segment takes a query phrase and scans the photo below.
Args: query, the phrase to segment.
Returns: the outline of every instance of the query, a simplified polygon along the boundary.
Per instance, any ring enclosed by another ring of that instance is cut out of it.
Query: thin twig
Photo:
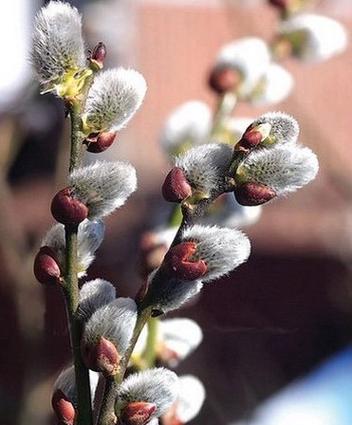
[[[82,330],[82,324],[75,315],[78,306],[79,296],[79,290],[77,272],[77,238],[78,226],[65,226],[66,248],[66,263],[65,284],[64,289],[70,325],[70,336],[74,362],[77,397],[77,408],[78,412],[77,425],[93,425],[89,375],[89,371],[85,366],[81,356],[80,345]],[[69,171],[72,172],[81,162],[82,142],[80,132],[80,104],[76,101],[71,107],[70,111],[71,121],[71,149]]]

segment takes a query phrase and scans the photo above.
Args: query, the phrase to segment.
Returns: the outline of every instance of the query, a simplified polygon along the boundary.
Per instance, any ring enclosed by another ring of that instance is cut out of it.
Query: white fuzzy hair
[[[219,278],[227,274],[248,259],[250,252],[250,241],[241,231],[234,229],[226,228],[222,228],[215,226],[209,226],[195,225],[184,229],[182,236],[182,241],[195,241],[197,246],[195,256],[198,259],[204,260],[207,264],[208,269],[206,274],[202,278],[203,282],[211,281]]]
[[[137,317],[137,307],[135,301],[129,298],[117,298],[117,299],[101,307],[94,312],[86,324],[83,334],[83,341],[86,346],[96,343],[102,337],[106,338],[114,344],[120,355],[123,355],[129,344],[133,332]]]
[[[206,141],[211,129],[212,115],[211,111],[208,105],[200,101],[188,101],[177,107],[169,116],[166,121],[160,137],[160,142],[165,151],[170,155],[171,155],[180,148],[181,148],[183,143],[191,144],[191,146],[202,144]]]
[[[319,165],[317,157],[309,148],[291,144],[275,146],[270,149],[263,149],[252,152],[243,162],[238,168],[238,172],[245,175],[248,181],[260,183],[272,188],[278,196],[287,194],[293,192],[307,184],[315,178],[319,169]]]
[[[179,395],[178,399],[176,403],[176,417],[184,424],[190,421],[197,416],[204,402],[206,394],[204,386],[199,379],[192,375],[184,375],[179,377],[180,388]]]
[[[88,218],[91,219],[101,218],[110,214],[117,208],[123,205],[129,196],[136,190],[137,184],[136,172],[133,166],[127,162],[118,161],[114,162],[98,161],[90,165],[77,169],[70,174],[69,179],[69,183],[74,192],[74,196],[86,205],[89,210]]]
[[[250,95],[249,99],[251,103],[257,106],[265,106],[279,103],[286,99],[292,91],[294,84],[293,76],[283,67],[275,63],[271,63],[259,84],[259,89],[255,88],[253,93]]]
[[[164,313],[177,309],[200,292],[203,286],[202,282],[200,280],[192,281],[185,281],[169,278],[163,281],[162,284],[155,284],[154,278],[158,270],[157,269],[150,274],[149,279],[151,302],[154,309],[159,310]]]
[[[262,115],[253,121],[250,127],[256,126],[262,124],[270,124],[271,127],[270,132],[270,136],[274,136],[276,144],[287,143],[295,143],[299,135],[300,128],[298,123],[296,119],[287,113],[281,112],[269,112]]]
[[[100,72],[96,77],[89,91],[84,111],[84,120],[86,124],[91,130],[91,132],[112,131],[117,131],[125,126],[142,104],[147,88],[146,82],[143,76],[138,72],[132,69],[127,69],[120,67],[116,69],[112,69]]]
[[[72,7],[69,3],[58,1],[52,1],[38,12],[35,21],[33,33],[33,45],[31,53],[31,59],[39,79],[42,84],[46,84],[62,76],[67,71],[73,69],[79,69],[84,68],[86,59],[84,49],[84,45],[81,32],[81,17],[76,8]]]
[[[348,39],[346,31],[342,24],[328,17],[315,14],[305,13],[301,13],[293,16],[287,20],[282,22],[280,30],[280,34],[289,36],[291,33],[302,32],[304,36],[302,44],[299,49],[298,54],[300,58],[308,62],[317,62],[326,60],[344,51],[347,47]]]
[[[240,97],[247,97],[252,91],[263,75],[264,75],[271,60],[270,50],[264,40],[256,37],[246,37],[234,41],[224,46],[220,51],[217,58],[216,63],[219,66],[228,66],[237,69],[240,73],[242,77],[242,81],[239,90]]]
[[[80,290],[79,295],[79,304],[78,308],[77,313],[80,317],[86,321],[90,318],[93,313],[99,308],[113,301],[116,297],[116,290],[113,285],[109,282],[102,279],[98,278],[96,279],[85,283]]]
[[[86,271],[95,258],[95,252],[99,247],[104,237],[105,226],[103,222],[99,220],[95,221],[85,220],[79,225],[78,232],[78,247],[77,251],[78,261],[78,277],[83,277],[86,273]],[[41,246],[48,246],[54,250],[57,256],[58,261],[63,270],[65,267],[65,249],[66,245],[65,240],[65,234],[64,225],[60,224],[56,224],[48,231],[43,240]]]
[[[177,354],[178,360],[182,360],[195,350],[201,342],[203,338],[202,330],[196,322],[190,319],[184,318],[176,318],[160,321],[160,338],[166,347]]]
[[[216,224],[221,226],[235,228],[241,228],[255,224],[260,219],[262,211],[262,206],[243,206],[238,203],[232,193],[227,193],[222,195],[221,200],[215,209],[211,210],[210,214],[200,219],[198,224],[208,225],[212,225]]]
[[[223,177],[229,169],[232,157],[232,148],[226,144],[207,144],[201,146],[195,147],[191,149],[184,154],[176,158],[175,163],[176,166],[182,169],[188,181],[193,188],[202,192],[208,195],[217,190],[223,181]]]
[[[123,381],[119,389],[117,401],[117,405],[120,410],[128,404],[128,403],[141,401],[155,404],[157,408],[153,416],[158,417],[167,411],[175,401],[179,393],[179,384],[177,375],[173,372],[164,368],[154,368],[131,375]]]

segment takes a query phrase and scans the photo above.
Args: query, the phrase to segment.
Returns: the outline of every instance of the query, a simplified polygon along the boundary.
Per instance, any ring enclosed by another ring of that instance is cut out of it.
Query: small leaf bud
[[[238,203],[245,206],[254,206],[263,204],[267,202],[276,197],[276,192],[268,186],[258,183],[253,182],[249,182],[241,185],[235,191],[235,196]]]
[[[236,145],[235,149],[242,151],[247,152],[251,150],[257,146],[270,135],[270,133],[272,126],[268,123],[264,123],[254,126],[251,126],[246,130],[241,139]]]
[[[116,137],[117,132],[103,132],[98,135],[93,137],[89,136],[84,143],[87,145],[87,151],[93,153],[99,153],[104,151],[110,147],[114,142]]]
[[[104,62],[106,55],[106,47],[104,43],[103,42],[99,42],[94,48],[89,59],[92,65],[98,70],[102,69],[104,64]]]
[[[57,261],[56,256],[54,250],[47,246],[40,247],[40,249],[34,260],[34,274],[36,278],[40,283],[45,284],[54,284],[60,282],[61,271]]]
[[[68,187],[59,191],[54,197],[51,204],[51,212],[54,218],[59,222],[65,225],[77,225],[88,217],[88,207],[80,201],[72,196],[72,190]]]
[[[236,69],[224,66],[218,67],[213,68],[210,74],[208,83],[211,89],[219,95],[221,95],[227,92],[235,91],[239,84],[241,79],[240,73]]]
[[[162,194],[165,200],[171,202],[180,202],[192,195],[192,189],[183,171],[180,167],[173,167],[166,177],[162,187]]]
[[[72,403],[60,389],[56,389],[52,397],[51,404],[52,402],[52,407],[60,423],[67,425],[74,425],[75,411],[74,407]]]
[[[142,402],[133,402],[128,404],[122,409],[120,417],[121,421],[123,425],[146,425],[149,421],[155,412],[157,408],[156,404],[140,401]]]
[[[181,280],[192,281],[198,279],[206,274],[208,269],[205,261],[201,259],[192,261],[192,256],[197,252],[197,244],[194,242],[183,242],[171,248],[165,256],[163,264],[164,269],[174,277]]]
[[[106,377],[115,375],[117,373],[120,360],[120,356],[114,344],[102,336],[95,344],[87,344],[83,342],[81,348],[82,355],[85,365],[90,369],[97,372],[102,372]]]

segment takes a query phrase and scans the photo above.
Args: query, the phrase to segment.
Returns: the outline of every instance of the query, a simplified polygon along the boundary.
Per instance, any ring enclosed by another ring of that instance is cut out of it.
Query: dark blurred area
[[[249,415],[257,405],[296,379],[305,375],[334,353],[350,344],[352,333],[352,273],[351,268],[352,240],[352,146],[349,133],[350,118],[352,46],[348,51],[326,63],[309,66],[289,59],[285,64],[295,77],[295,90],[286,102],[274,108],[294,115],[300,123],[302,142],[317,152],[321,167],[317,180],[296,194],[265,207],[260,222],[246,230],[251,239],[253,250],[249,261],[226,279],[206,287],[197,302],[173,315],[195,318],[204,331],[204,342],[180,367],[178,371],[196,374],[206,385],[207,398],[201,413],[192,423],[225,425]],[[54,423],[50,410],[50,390],[57,373],[70,359],[70,353],[63,300],[59,288],[42,288],[34,279],[32,272],[33,257],[45,233],[53,223],[49,209],[51,197],[64,182],[68,166],[68,124],[62,102],[49,95],[40,96],[28,63],[28,50],[34,13],[41,4],[33,0],[15,0],[0,5],[3,21],[7,23],[0,32],[3,40],[18,37],[17,47],[8,62],[18,72],[1,72],[0,101],[0,205],[1,341],[3,348],[0,352],[0,423],[4,425],[41,424]],[[206,85],[207,73],[218,50],[224,43],[241,36],[256,35],[271,40],[278,16],[264,1],[108,0],[85,1],[71,1],[83,12],[88,46],[93,47],[97,41],[105,41],[108,47],[108,66],[134,66],[144,74],[149,86],[145,104],[111,150],[101,155],[105,158],[130,160],[137,168],[139,189],[126,206],[108,219],[106,237],[87,278],[101,277],[115,283],[119,295],[133,296],[140,284],[137,268],[138,242],[143,232],[155,224],[155,216],[164,205],[160,193],[160,186],[169,167],[158,143],[159,132],[168,113],[181,102],[195,98],[215,105],[215,100]],[[321,0],[314,10],[342,21],[348,30],[352,30],[352,5],[349,0]],[[266,110],[240,104],[236,115],[254,117]]]

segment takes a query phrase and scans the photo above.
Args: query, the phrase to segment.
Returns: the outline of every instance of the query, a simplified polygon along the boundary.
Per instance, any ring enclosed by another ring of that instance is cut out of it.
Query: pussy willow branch
[[[89,371],[85,366],[82,360],[80,349],[80,345],[82,330],[82,323],[75,315],[78,306],[79,296],[79,290],[77,272],[77,238],[78,226],[65,226],[66,250],[66,259],[65,284],[64,289],[70,325],[70,332],[71,344],[74,362],[77,397],[77,425],[93,425],[89,376]],[[69,170],[71,173],[80,164],[82,153],[82,140],[80,130],[80,116],[81,106],[78,101],[70,105],[71,129],[71,148]]]
[[[128,365],[131,356],[138,339],[145,325],[148,324],[151,335],[147,342],[147,349],[145,353],[146,364],[149,367],[153,365],[155,360],[155,351],[157,319],[152,317],[152,309],[148,302],[148,293],[146,297],[139,306],[137,321],[133,333],[130,344],[121,361],[118,373],[114,377],[110,377],[106,379],[105,387],[98,421],[98,425],[110,425],[115,423],[116,419],[114,412],[115,401],[119,386],[124,378]],[[210,198],[200,201],[197,205],[193,206],[184,203],[182,206],[176,205],[170,217],[170,224],[179,225],[176,235],[171,245],[171,247],[181,242],[183,232],[185,228],[194,224],[195,219],[203,216],[206,212],[210,204],[221,194],[234,189],[232,181],[230,190],[229,184],[226,179],[223,186],[219,192],[213,194]],[[232,114],[237,102],[236,96],[232,93],[224,95],[220,98],[214,116],[213,126],[211,132],[211,137],[215,135],[221,128],[224,119]]]

